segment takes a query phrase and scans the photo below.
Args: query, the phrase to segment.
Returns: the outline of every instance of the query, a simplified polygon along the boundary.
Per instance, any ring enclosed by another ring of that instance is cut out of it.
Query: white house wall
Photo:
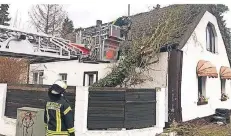
[[[231,109],[231,102],[230,100],[222,102],[220,101],[221,95],[221,89],[220,78],[207,78],[206,87],[206,97],[209,97],[208,104],[204,105],[197,106],[198,94],[198,79],[196,73],[196,67],[199,60],[203,59],[209,61],[216,66],[218,73],[221,66],[229,66],[229,63],[224,43],[221,36],[215,16],[208,12],[206,12],[194,31],[190,38],[182,50],[184,51],[183,58],[182,78],[181,93],[182,115],[183,121],[194,119],[197,117],[201,117],[211,115],[215,113],[215,108],[226,108]],[[210,22],[214,25],[217,35],[218,54],[212,54],[206,50],[206,25]],[[226,80],[226,91],[230,97],[231,91],[230,80]]]
[[[99,64],[81,63],[80,63],[76,60],[73,60],[69,61],[51,62],[47,63],[31,64],[30,67],[30,73],[29,80],[31,84],[33,80],[33,71],[45,70],[44,71],[44,75],[43,84],[52,84],[56,80],[59,78],[59,73],[67,73],[67,84],[73,86],[83,86],[83,76],[84,72],[93,71],[98,71],[98,80],[106,76],[110,71],[110,69],[114,64],[103,63]],[[159,62],[156,63],[151,66],[150,67],[150,71],[144,74],[149,76],[151,80],[149,80],[142,84],[135,86],[137,88],[153,88],[157,87],[166,88],[167,84],[167,79],[168,53],[166,52],[164,53],[160,53],[159,58]]]
[[[30,65],[30,83],[32,83],[33,79],[33,71],[44,70],[44,75],[43,84],[49,84],[47,85],[53,84],[58,78],[59,80],[59,74],[62,73],[67,73],[67,84],[71,86],[83,86],[83,78],[84,72],[94,71],[98,71],[98,79],[103,78],[110,70],[110,66],[111,68],[112,64],[103,63],[99,64],[81,63],[80,64],[77,60],[73,60],[71,61],[66,61],[54,62],[44,63],[34,64]]]
[[[167,87],[167,83],[168,67],[168,52],[163,52],[158,55],[159,60],[158,62],[153,64],[150,66],[150,70],[143,73],[143,76],[144,74],[145,78],[149,78],[149,80],[147,80],[143,83],[135,86],[137,88],[153,88],[158,87],[165,88]]]

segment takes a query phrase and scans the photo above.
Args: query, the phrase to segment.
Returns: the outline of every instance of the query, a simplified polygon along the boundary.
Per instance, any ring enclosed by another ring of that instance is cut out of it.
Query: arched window
[[[208,24],[206,28],[206,46],[207,50],[213,53],[217,53],[218,51],[216,43],[216,35],[217,37],[215,29],[213,24],[209,23]]]

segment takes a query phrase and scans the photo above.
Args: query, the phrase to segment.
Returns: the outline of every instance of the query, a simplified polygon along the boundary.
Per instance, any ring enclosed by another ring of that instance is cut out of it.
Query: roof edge
[[[186,44],[189,39],[199,23],[204,15],[207,10],[208,12],[208,9],[203,9],[205,10],[202,10],[200,14],[196,17],[195,21],[192,22],[192,26],[186,31],[182,39],[179,44],[178,49],[182,49]]]

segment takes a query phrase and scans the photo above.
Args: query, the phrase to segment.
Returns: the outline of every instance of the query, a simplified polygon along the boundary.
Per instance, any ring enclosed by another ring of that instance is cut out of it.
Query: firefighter
[[[45,109],[44,116],[44,120],[46,127],[46,136],[75,136],[74,127],[74,119],[73,112],[68,102],[63,95],[67,87],[67,86],[63,81],[59,80],[58,80],[48,89],[48,93],[49,99],[46,104]]]

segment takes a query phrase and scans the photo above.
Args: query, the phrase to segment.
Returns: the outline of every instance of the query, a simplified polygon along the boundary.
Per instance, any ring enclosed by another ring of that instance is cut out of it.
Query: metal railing
[[[0,48],[6,48],[5,41],[9,40],[10,38],[14,38],[14,39],[19,41],[22,40],[28,40],[33,48],[35,53],[38,52],[54,54],[58,55],[60,58],[65,57],[70,58],[77,57],[80,53],[80,52],[77,48],[70,46],[70,41],[62,38],[54,37],[44,34],[42,34],[34,32],[28,32],[10,27],[8,26],[4,26],[0,25],[0,42],[1,46]],[[10,45],[9,43],[7,50],[11,51]],[[25,37],[25,39],[19,39],[23,37]]]
[[[90,49],[90,59],[93,60],[104,60],[103,57],[105,54],[105,45],[106,41],[111,41],[119,43],[125,40],[124,37],[121,37],[121,28],[118,26],[108,23],[109,24],[98,25],[100,26],[91,27],[84,29],[80,29],[77,33],[76,39],[78,40],[77,42],[81,44],[83,44]],[[118,47],[119,49],[119,46]]]

